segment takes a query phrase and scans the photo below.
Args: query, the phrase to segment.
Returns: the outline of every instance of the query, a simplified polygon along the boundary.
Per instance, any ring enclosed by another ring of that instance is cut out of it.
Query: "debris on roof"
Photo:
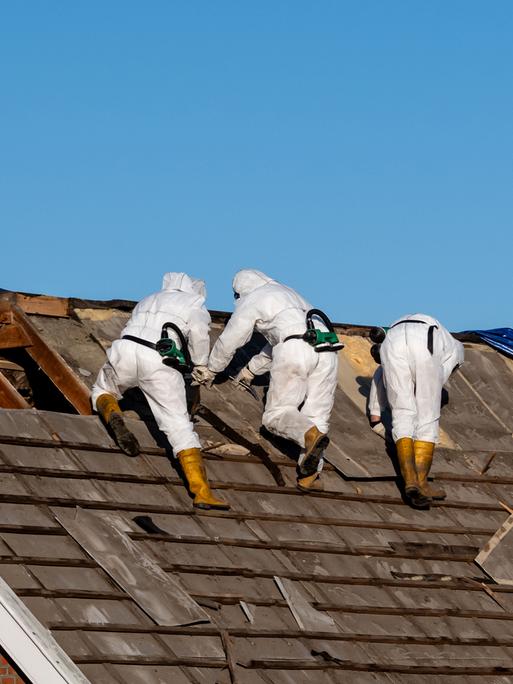
[[[137,547],[128,534],[130,527],[127,523],[110,515],[98,515],[78,507],[73,511],[60,511],[55,514],[58,521],[78,543],[105,571],[157,624],[165,626],[187,625],[209,621],[209,617],[172,577],[164,572],[154,559]]]
[[[513,528],[513,514],[511,514],[479,552],[474,561],[498,584],[504,584],[513,585],[513,535],[510,533]]]
[[[300,629],[304,631],[317,632],[339,632],[334,620],[329,616],[313,608],[305,594],[299,589],[299,583],[283,578],[275,576],[274,579],[280,591],[287,603]]]
[[[5,299],[0,299],[0,350],[16,354],[12,359],[6,356],[7,360],[18,361],[20,357],[24,356],[26,364],[20,363],[28,371],[35,366],[38,371],[42,371],[55,388],[61,393],[63,398],[79,413],[86,415],[91,413],[88,388],[84,384],[81,379],[68,365],[65,360],[52,346],[48,345],[35,325],[18,305]],[[26,399],[15,397],[18,393],[15,388],[2,373],[2,383],[0,389],[3,399],[3,405],[10,408],[27,408]],[[65,338],[68,345],[72,341]]]
[[[234,392],[229,380],[202,391],[195,418],[211,483],[233,505],[230,511],[195,511],[162,434],[157,431],[142,397],[135,392],[125,397],[126,420],[143,448],[140,457],[128,458],[118,450],[96,416],[85,415],[66,398],[68,379],[50,372],[35,371],[28,347],[0,349],[0,374],[19,373],[11,384],[30,409],[0,409],[0,575],[91,683],[291,684],[354,682],[510,682],[513,674],[513,586],[494,582],[489,565],[495,553],[507,555],[507,533],[479,568],[474,561],[478,552],[510,517],[499,501],[511,499],[513,444],[513,365],[490,347],[469,342],[462,374],[449,380],[449,404],[443,409],[442,426],[449,440],[436,452],[433,473],[445,486],[449,497],[426,511],[412,510],[401,501],[393,455],[369,429],[364,412],[370,360],[363,356],[368,346],[365,327],[337,326],[338,332],[351,338],[333,413],[332,461],[322,473],[323,489],[304,494],[295,488],[296,449],[260,429],[261,407],[248,393]],[[52,355],[57,353],[74,380],[90,388],[105,357],[105,347],[120,333],[131,305],[69,300],[65,315],[48,315],[52,302],[23,314]],[[177,591],[155,607],[153,586],[147,576],[152,572]],[[196,624],[172,616],[182,598],[207,620]],[[240,364],[262,342],[256,337],[234,362]],[[212,334],[219,334],[227,315],[215,314]],[[104,533],[110,548],[98,550]],[[257,387],[260,403],[266,389]]]

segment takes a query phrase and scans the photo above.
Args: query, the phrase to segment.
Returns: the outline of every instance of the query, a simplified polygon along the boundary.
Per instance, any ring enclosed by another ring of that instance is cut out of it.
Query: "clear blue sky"
[[[281,0],[100,1],[2,2],[0,14],[0,209],[3,288],[93,298],[140,298],[159,288],[163,271],[184,270],[207,281],[210,308],[232,309],[231,277],[238,268],[255,267],[294,287],[339,322],[386,323],[405,312],[432,313],[452,329],[513,325],[511,294],[513,220],[513,3],[509,0]]]

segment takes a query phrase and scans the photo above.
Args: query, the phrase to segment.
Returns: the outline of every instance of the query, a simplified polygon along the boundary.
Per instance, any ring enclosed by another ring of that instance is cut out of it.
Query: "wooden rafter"
[[[48,346],[37,329],[18,305],[5,300],[0,302],[0,349],[2,345],[2,339],[6,339],[6,344],[11,344],[10,348],[17,347],[24,347],[26,351],[79,414],[91,415],[91,408],[89,398],[90,393],[88,388],[68,365],[61,355]],[[17,338],[20,344],[13,344]]]
[[[2,304],[0,311],[0,349],[11,349],[30,346],[31,342],[30,338],[24,332],[14,321],[14,315],[10,308],[11,307],[6,307]]]
[[[15,388],[4,375],[0,371],[0,405],[2,408],[15,409],[26,409],[30,408],[28,402],[19,394]]]

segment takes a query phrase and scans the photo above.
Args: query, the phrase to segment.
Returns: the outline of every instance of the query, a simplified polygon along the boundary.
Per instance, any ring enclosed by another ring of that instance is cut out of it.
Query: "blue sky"
[[[210,308],[231,309],[231,275],[241,267],[255,267],[294,287],[335,320],[356,323],[385,323],[407,312],[429,312],[453,329],[513,325],[511,286],[513,231],[513,4],[508,0],[360,0],[158,1],[31,1],[0,5],[0,212],[3,288],[93,298],[140,298],[159,288],[163,271],[182,270],[207,280]]]

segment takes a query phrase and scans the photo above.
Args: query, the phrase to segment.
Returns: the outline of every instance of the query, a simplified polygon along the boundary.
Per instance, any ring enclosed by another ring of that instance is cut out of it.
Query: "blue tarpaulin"
[[[485,330],[480,330],[466,331],[478,336],[489,345],[513,357],[513,328],[495,328],[497,329]]]

